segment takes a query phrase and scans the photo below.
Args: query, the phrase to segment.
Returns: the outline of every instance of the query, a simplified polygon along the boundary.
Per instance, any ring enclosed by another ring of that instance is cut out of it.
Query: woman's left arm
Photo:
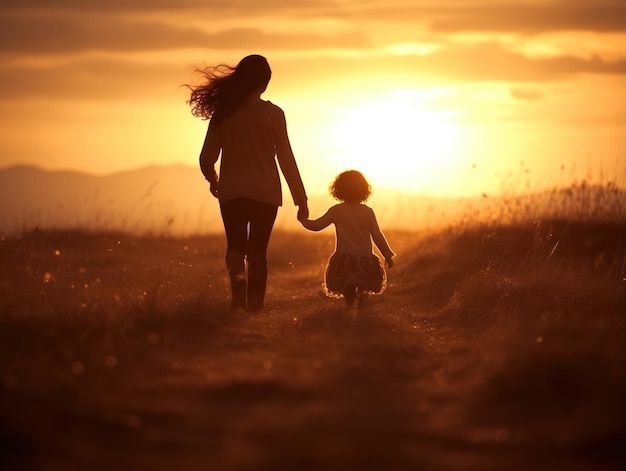
[[[206,179],[210,184],[210,191],[217,199],[218,195],[219,184],[217,174],[215,170],[215,164],[219,157],[221,149],[219,138],[219,132],[217,126],[211,121],[210,121],[201,152],[199,158],[199,162],[201,170]]]
[[[282,172],[289,187],[295,205],[307,210],[301,214],[308,217],[307,199],[306,193],[288,136],[286,120],[284,113],[280,108],[276,107],[276,112],[274,116],[274,129],[275,135],[274,137],[276,149],[276,156]]]

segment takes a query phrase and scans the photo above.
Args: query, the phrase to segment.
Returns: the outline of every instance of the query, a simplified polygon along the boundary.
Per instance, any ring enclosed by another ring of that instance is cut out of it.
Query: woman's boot
[[[267,281],[267,259],[259,266],[249,265],[248,276],[247,303],[248,310],[253,311],[260,311],[263,307]]]
[[[232,295],[231,310],[246,309],[247,305],[246,303],[248,287],[247,286],[245,264],[245,254],[233,250],[226,253],[226,263],[230,279]]]

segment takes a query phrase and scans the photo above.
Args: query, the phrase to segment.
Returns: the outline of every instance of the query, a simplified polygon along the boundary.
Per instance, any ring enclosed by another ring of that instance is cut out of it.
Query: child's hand
[[[387,267],[390,268],[392,268],[394,264],[394,262],[392,258],[390,256],[389,258],[385,258],[385,262]]]
[[[297,217],[298,221],[302,222],[304,220],[308,219],[309,214],[308,205],[305,204],[303,205],[298,206],[298,210]]]

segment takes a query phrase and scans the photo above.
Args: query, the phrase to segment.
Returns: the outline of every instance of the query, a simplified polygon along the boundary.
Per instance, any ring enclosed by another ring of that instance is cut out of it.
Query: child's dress
[[[372,252],[372,240],[385,258],[390,258],[395,255],[389,246],[379,227],[373,210],[364,204],[358,203],[342,203],[331,207],[320,219],[302,221],[303,226],[310,230],[318,231],[334,223],[336,228],[336,244],[335,251],[329,258],[322,287],[326,295],[333,297],[340,297],[348,291],[356,288],[362,292],[372,294],[380,294],[385,290],[387,282],[385,270],[380,258]]]

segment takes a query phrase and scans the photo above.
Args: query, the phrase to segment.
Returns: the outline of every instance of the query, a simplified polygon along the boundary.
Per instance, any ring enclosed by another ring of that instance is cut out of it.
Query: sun
[[[459,157],[462,129],[450,116],[441,111],[431,109],[394,96],[394,98],[363,103],[354,106],[340,107],[330,129],[329,146],[334,148],[332,164],[337,172],[348,168],[362,171],[374,187],[414,192],[440,192],[438,186],[446,184],[445,177]]]

